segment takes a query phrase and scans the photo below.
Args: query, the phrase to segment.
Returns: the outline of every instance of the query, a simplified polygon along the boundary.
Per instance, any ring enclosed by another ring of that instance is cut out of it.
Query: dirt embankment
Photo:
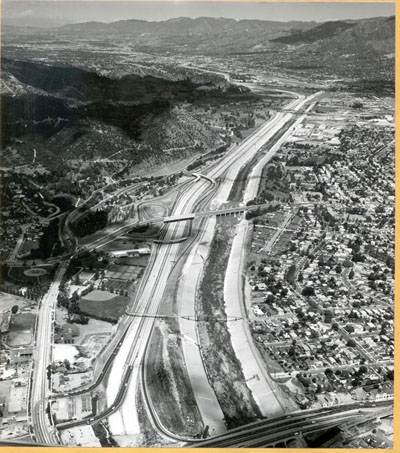
[[[230,334],[223,320],[226,316],[224,305],[223,293],[225,272],[233,239],[236,221],[235,219],[224,218],[218,221],[216,233],[212,243],[209,258],[206,263],[204,275],[200,287],[198,306],[198,316],[202,319],[208,318],[207,322],[200,322],[198,329],[204,360],[208,375],[224,414],[227,427],[232,428],[255,420],[262,415],[247,385],[240,364],[233,351]]]

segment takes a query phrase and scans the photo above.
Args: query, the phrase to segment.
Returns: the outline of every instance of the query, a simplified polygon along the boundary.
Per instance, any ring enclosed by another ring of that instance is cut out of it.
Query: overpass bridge
[[[171,315],[156,313],[146,313],[130,312],[127,310],[125,310],[125,314],[129,316],[138,317],[160,319],[176,319],[180,318],[195,322],[218,323],[225,323],[235,321],[243,320],[243,317],[235,316],[215,316],[207,315],[203,316],[183,315],[169,314]]]
[[[189,220],[193,220],[199,218],[215,216],[218,217],[244,214],[246,212],[253,211],[257,210],[261,208],[266,208],[270,204],[262,204],[260,205],[255,205],[234,207],[230,207],[218,210],[202,211],[191,213],[170,216],[162,218],[164,223],[169,223]]]
[[[196,442],[188,442],[185,447],[220,448],[233,447],[237,448],[278,447],[287,447],[287,443],[301,439],[303,435],[314,433],[334,428],[345,428],[349,426],[356,426],[379,417],[383,418],[393,413],[393,401],[367,402],[362,402],[298,411],[277,417],[261,420],[236,428],[229,430],[222,434]]]

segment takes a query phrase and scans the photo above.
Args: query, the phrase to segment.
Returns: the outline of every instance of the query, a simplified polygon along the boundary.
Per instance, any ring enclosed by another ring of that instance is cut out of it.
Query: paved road
[[[121,408],[110,416],[109,420],[112,433],[117,434],[138,434],[138,428],[136,401],[137,387],[140,375],[139,371],[153,327],[154,319],[141,316],[133,319],[129,326],[123,343],[117,354],[111,371],[107,389],[107,397],[108,407],[112,408],[116,402],[122,402]],[[225,200],[236,176],[241,167],[252,158],[259,148],[290,120],[292,114],[278,113],[274,119],[263,126],[250,136],[237,148],[209,168],[207,175],[208,179],[202,179],[187,186],[187,190],[181,196],[175,206],[174,213],[178,215],[191,212],[196,204],[210,186],[210,181],[223,176],[225,184],[221,184],[220,200]],[[140,299],[135,309],[139,314],[149,313],[156,313],[161,302],[164,290],[173,264],[176,260],[179,244],[161,244],[156,247],[154,263],[149,273]],[[169,225],[164,238],[168,242],[182,235],[186,226],[182,223]],[[299,109],[309,100],[301,98],[292,102],[288,108]],[[115,230],[107,240],[111,240],[123,231],[124,227]],[[152,406],[151,401],[147,401],[154,418],[158,417]],[[163,434],[172,438],[177,439],[173,433],[169,433],[164,429]],[[128,387],[123,392],[123,397],[119,400],[121,389],[126,383]],[[45,375],[44,361],[41,362],[40,374]],[[58,290],[57,279],[54,288],[55,297]],[[42,388],[41,392],[34,392],[42,395],[46,393],[46,389]],[[45,423],[45,418],[42,414],[41,426]],[[125,380],[129,370],[129,380]],[[37,383],[34,388],[39,388]]]
[[[135,395],[138,383],[139,373],[134,370],[139,369],[139,365],[144,355],[154,322],[154,318],[136,318],[132,325],[132,333],[127,335],[119,353],[116,358],[110,377],[111,386],[107,390],[107,398],[109,405],[114,400],[121,382],[121,371],[126,363],[133,365],[134,369],[130,382],[126,400],[121,406],[121,410],[109,418],[110,427],[113,434],[138,434],[137,412]],[[206,176],[214,180],[220,177],[224,180],[220,186],[216,202],[222,203],[227,199],[234,180],[241,167],[253,157],[259,149],[281,128],[291,119],[292,115],[280,111],[273,119],[253,133],[237,148],[225,156],[207,171]],[[156,313],[161,302],[165,287],[179,248],[179,244],[162,244],[156,250],[156,258],[152,269],[149,275],[140,300],[135,311]],[[173,215],[179,215],[192,212],[196,203],[209,186],[209,182],[202,179],[187,186],[187,190],[176,203]],[[171,240],[182,235],[185,226],[182,222],[168,226],[164,240]],[[310,100],[303,97],[292,102],[287,108],[299,110]]]
[[[289,224],[291,220],[294,216],[294,214],[291,210],[289,211],[288,211],[279,228],[277,228],[275,232],[271,238],[267,243],[264,248],[264,249],[267,253],[271,253],[273,247],[279,239],[280,237],[286,229],[287,225]]]
[[[210,448],[235,447],[240,448],[263,447],[274,444],[283,440],[294,438],[301,433],[309,433],[351,422],[363,422],[368,418],[373,419],[382,414],[387,415],[391,410],[392,401],[387,401],[376,403],[353,403],[322,408],[300,411],[283,416],[259,421],[234,429],[220,436],[208,439],[193,446]]]
[[[264,157],[255,165],[249,176],[249,179],[244,196],[244,203],[254,199],[258,195],[259,184],[263,169],[268,162],[272,159],[281,146],[294,130],[296,126],[302,122],[306,116],[305,114],[300,116],[266,152]],[[296,104],[296,101],[292,102],[285,110],[289,110],[291,105],[293,107],[291,114],[284,114],[283,120],[286,124],[293,117],[293,113],[303,108],[305,104],[310,102],[315,98],[321,95],[321,91],[305,99],[307,100],[299,103],[301,104]],[[307,112],[312,109],[314,104],[310,104],[306,109]],[[279,128],[275,131],[278,132]]]
[[[63,277],[67,267],[67,262],[62,262],[56,273],[55,278],[48,292],[42,299],[38,317],[36,336],[35,358],[32,378],[30,408],[31,406],[31,418],[35,436],[37,442],[53,444],[57,443],[54,428],[50,426],[50,422],[46,410],[47,402],[46,398],[50,395],[51,391],[47,377],[47,368],[51,361],[51,356],[52,332],[55,306],[56,306],[60,283]]]

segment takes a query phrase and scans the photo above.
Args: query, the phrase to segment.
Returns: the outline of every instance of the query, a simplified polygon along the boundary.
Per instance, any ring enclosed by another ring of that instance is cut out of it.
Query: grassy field
[[[27,253],[31,251],[33,249],[37,249],[39,246],[39,241],[35,240],[33,241],[29,240],[25,240],[22,245],[20,249],[19,248],[19,253]]]
[[[36,315],[29,313],[17,313],[16,315],[12,315],[11,320],[9,326],[9,331],[7,335],[7,343],[11,346],[29,345],[33,340],[33,334],[35,325]]]
[[[231,342],[230,334],[224,322],[211,322],[199,323],[198,328],[206,369],[224,414],[226,423],[228,428],[233,428],[255,420],[262,415],[248,387],[239,362],[234,352]],[[217,232],[212,243],[209,257],[206,263],[203,279],[200,286],[200,295],[198,303],[199,316],[205,317],[207,316],[224,318],[226,316],[224,304],[223,291],[225,272],[234,235],[235,220],[224,218],[217,226]]]
[[[147,219],[148,218],[153,218],[162,217],[167,215],[168,211],[167,207],[154,203],[148,203],[150,204],[142,205],[141,207]]]
[[[93,291],[79,300],[79,307],[82,312],[88,316],[91,317],[112,322],[116,322],[124,312],[126,307],[129,302],[129,297],[115,295],[114,297],[104,297],[99,293],[113,294],[111,293],[97,291]]]

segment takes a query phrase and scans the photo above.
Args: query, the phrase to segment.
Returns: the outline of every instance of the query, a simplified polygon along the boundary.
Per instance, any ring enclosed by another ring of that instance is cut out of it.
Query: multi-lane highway
[[[136,397],[140,376],[139,370],[153,329],[154,318],[139,315],[157,312],[172,268],[177,258],[179,245],[172,242],[183,234],[186,227],[184,221],[167,225],[163,238],[167,244],[159,244],[154,248],[152,264],[148,271],[142,289],[140,298],[136,303],[135,311],[139,316],[124,322],[126,326],[126,333],[114,356],[107,387],[107,411],[97,416],[95,420],[109,416],[110,429],[113,434],[137,434],[139,429],[137,417]],[[307,98],[302,96],[292,102],[286,108],[292,112],[282,111],[242,142],[240,146],[225,155],[221,160],[210,166],[204,177],[186,185],[186,191],[181,194],[174,207],[172,215],[179,216],[192,212],[201,199],[210,191],[210,183],[218,180],[222,181],[218,188],[217,200],[212,208],[217,208],[219,203],[225,201],[239,170],[253,157],[264,144],[273,138],[275,134],[287,125],[295,112],[303,108],[314,96]],[[65,263],[58,270],[54,283],[43,300],[39,318],[37,358],[33,377],[31,406],[33,423],[37,442],[54,443],[56,439],[45,411],[46,398],[49,393],[48,382],[46,378],[46,367],[50,363],[51,347],[51,332],[53,309],[56,302],[58,287],[65,270]],[[161,428],[162,435],[177,440],[177,435]],[[125,227],[114,231],[107,240],[114,238],[123,231]],[[146,400],[148,409],[154,412],[150,401]],[[76,425],[83,422],[76,421]]]
[[[115,435],[138,434],[139,429],[135,396],[139,381],[139,366],[144,356],[154,323],[154,318],[144,317],[139,317],[134,319],[125,340],[126,347],[122,346],[111,371],[107,393],[107,400],[109,405],[113,403],[121,385],[121,372],[126,365],[132,365],[133,369],[127,393],[126,401],[122,403],[121,410],[114,414],[109,419],[110,431]],[[278,112],[275,117],[242,142],[238,148],[227,154],[207,171],[206,175],[214,181],[221,177],[223,183],[219,185],[217,198],[221,202],[225,201],[240,168],[253,157],[261,147],[292,119],[292,113]],[[155,251],[155,261],[152,268],[135,311],[139,313],[156,313],[161,303],[163,294],[174,262],[176,261],[179,245],[175,244],[158,245]],[[173,211],[172,215],[182,215],[192,212],[195,205],[209,187],[209,182],[204,180],[197,180],[186,189],[177,202]],[[185,227],[184,223],[173,223],[166,229],[165,240],[170,241],[182,235]],[[307,98],[301,97],[290,104],[288,108],[298,110],[305,106],[314,96]],[[167,437],[176,437],[164,430],[163,434]]]
[[[51,425],[49,418],[46,412],[47,402],[47,398],[51,392],[49,380],[47,378],[47,368],[51,362],[51,357],[52,331],[54,320],[54,311],[56,306],[59,287],[67,267],[67,262],[62,262],[56,273],[54,280],[47,293],[42,299],[39,311],[36,333],[36,338],[35,357],[32,380],[30,405],[31,413],[31,421],[34,431],[35,438],[36,442],[53,444],[57,442],[55,430]]]
[[[224,448],[228,447],[243,448],[251,448],[272,446],[277,443],[295,437],[301,433],[305,434],[339,426],[345,423],[352,422],[352,423],[365,422],[367,418],[373,419],[379,416],[390,414],[392,401],[387,401],[378,403],[353,403],[322,408],[300,411],[278,417],[262,420],[230,430],[222,435],[216,436],[203,441],[187,445],[205,448]]]

